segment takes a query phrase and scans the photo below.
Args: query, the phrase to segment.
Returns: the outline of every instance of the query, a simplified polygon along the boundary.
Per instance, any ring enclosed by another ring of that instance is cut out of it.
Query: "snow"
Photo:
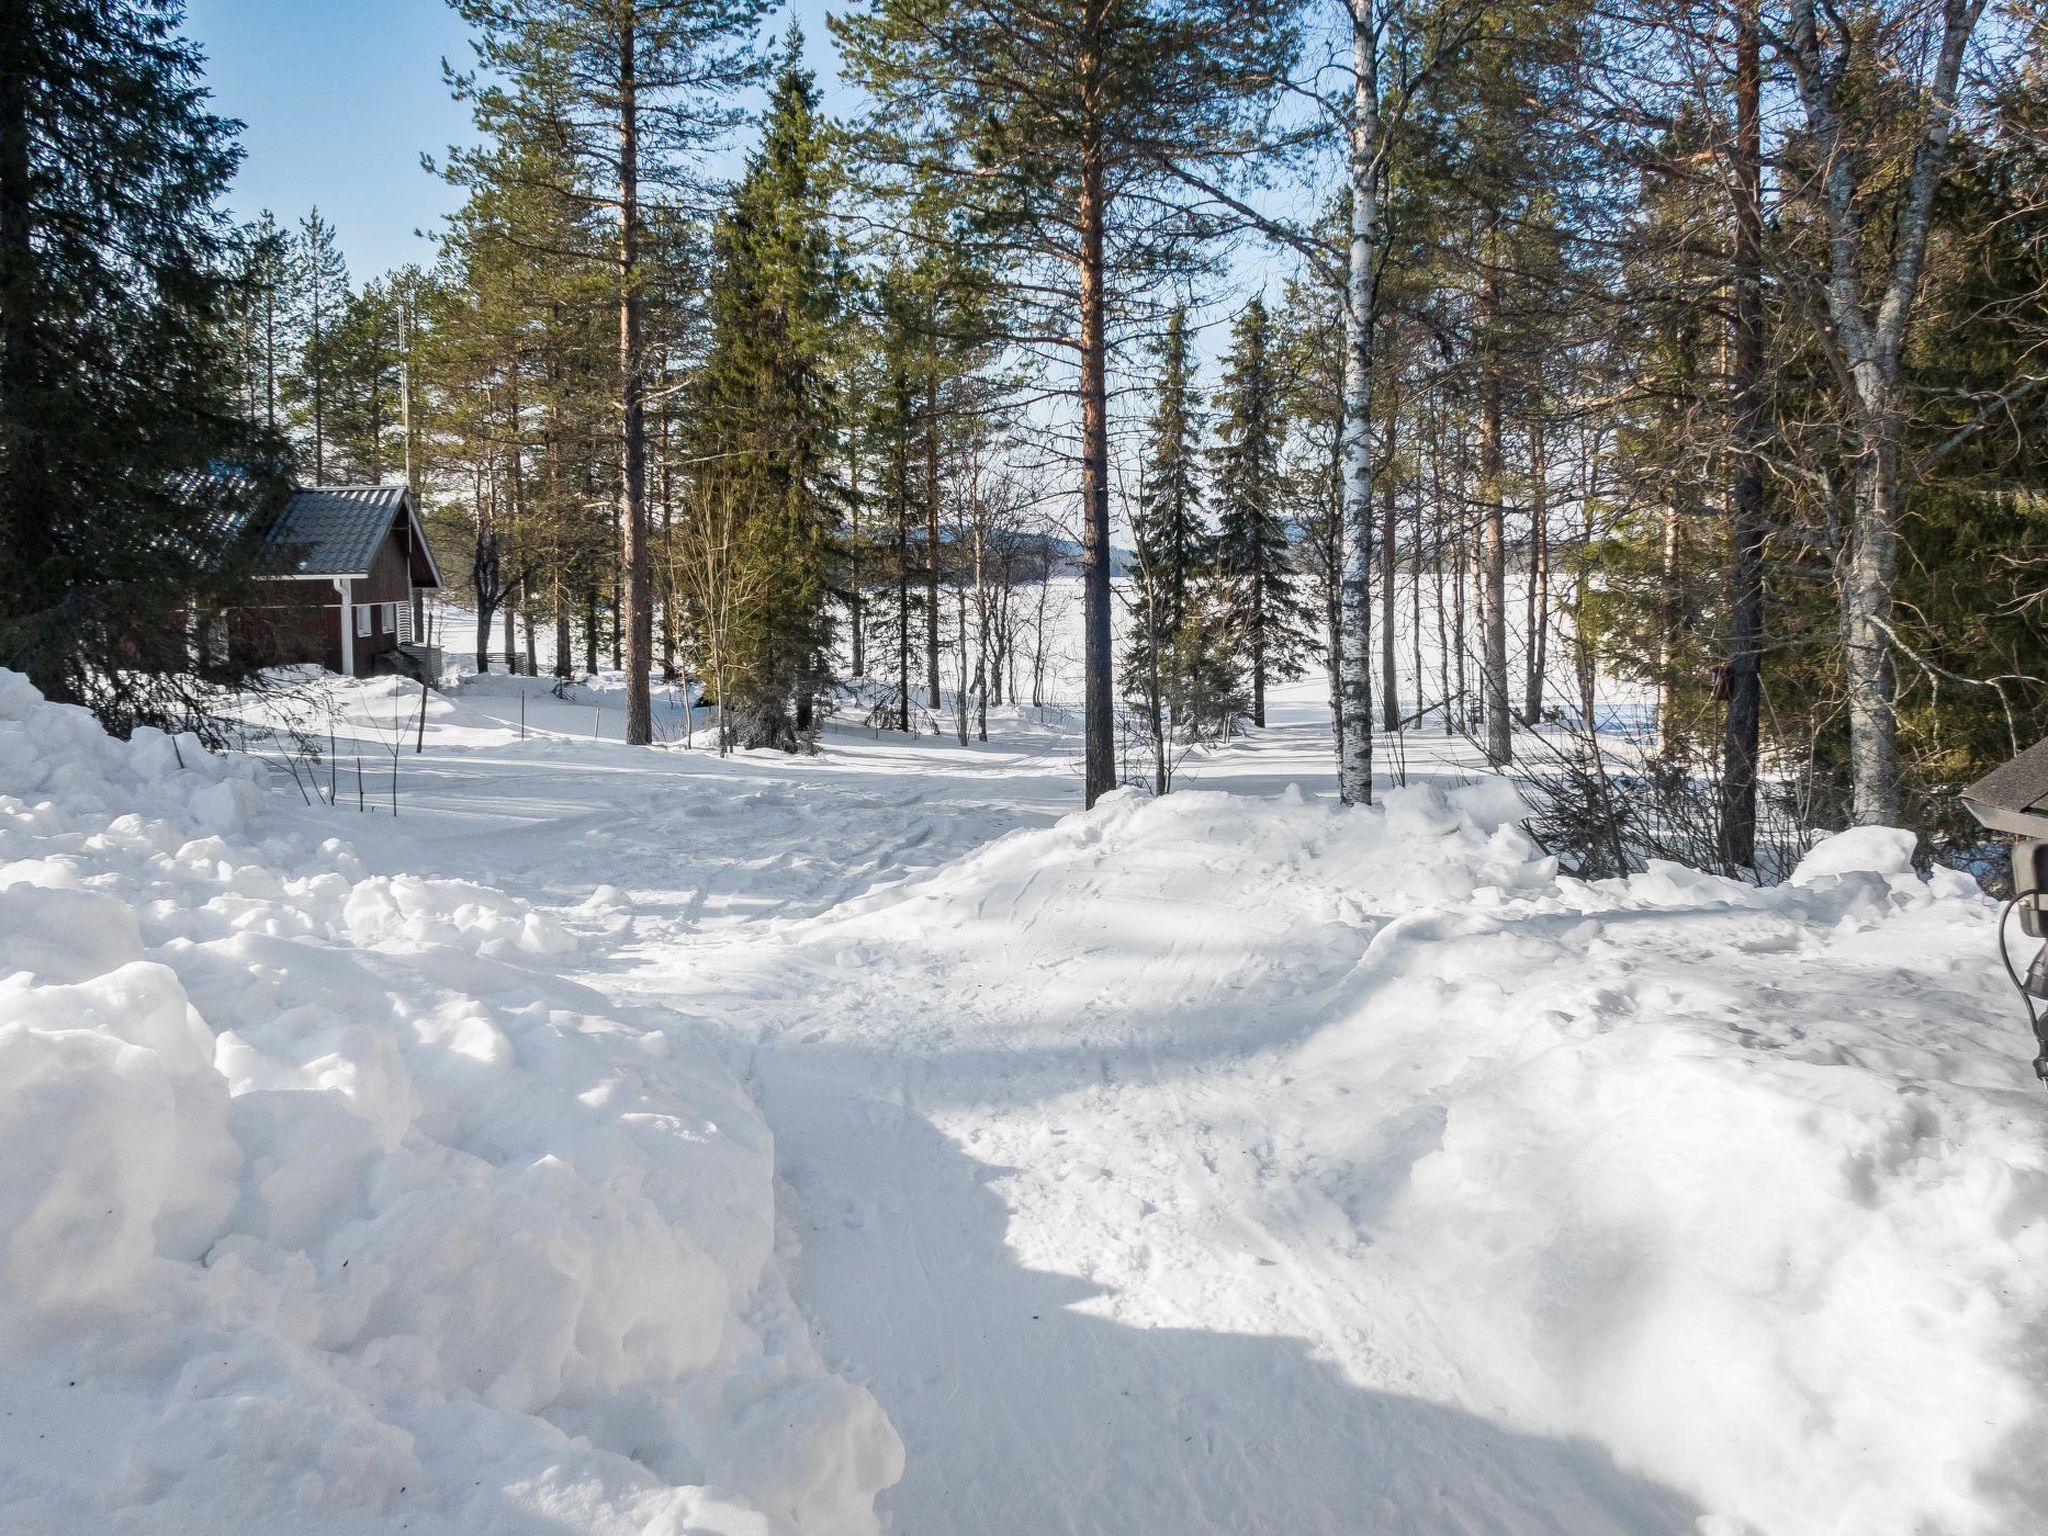
[[[15,677],[0,674],[0,1008],[0,1336],[5,1338],[0,1500],[8,1531],[769,1533],[874,1530],[873,1494],[895,1476],[901,1449],[871,1396],[823,1369],[776,1263],[772,1136],[737,1083],[688,1028],[650,1008],[626,1010],[556,974],[585,945],[554,917],[469,882],[367,874],[337,840],[250,833],[254,766],[151,735],[110,742],[83,712],[42,702]]]
[[[1896,841],[1853,833],[1826,846],[1827,877],[1767,892],[1673,868],[1597,886],[1560,879],[1513,825],[1501,793],[1414,786],[1371,811],[1192,792],[1147,805],[1122,798],[806,926],[795,951],[839,995],[833,1027],[764,1048],[759,1069],[792,1179],[814,1217],[825,1339],[878,1388],[913,1455],[893,1506],[906,1531],[1026,1530],[1170,1529],[1818,1532],[2023,1531],[2045,1508],[2037,1472],[2012,1450],[2039,1437],[2043,1400],[2028,1363],[2044,1313],[2044,1119],[1989,959],[1986,906],[1959,875],[1924,882],[1896,864]],[[971,1509],[950,1497],[988,1423],[1004,1425],[1003,1468],[983,1467]],[[1151,1474],[1119,1496],[1073,1465]],[[903,1296],[881,1319],[841,1298]]]
[[[33,1531],[1057,1533],[1555,1533],[1559,1536],[2018,1536],[2048,1520],[2048,1483],[2031,1452],[2048,1426],[2048,1109],[1993,941],[1996,910],[1962,875],[1914,873],[1906,834],[1867,828],[1821,842],[1787,884],[1762,890],[1665,864],[1625,881],[1574,881],[1526,838],[1515,788],[1434,732],[1407,738],[1408,782],[1368,809],[1335,806],[1318,684],[1285,691],[1272,729],[1190,760],[1179,793],[1078,812],[1077,739],[1041,715],[1000,709],[988,745],[830,727],[818,757],[621,746],[615,679],[558,700],[544,680],[491,677],[427,701],[424,752],[387,754],[420,691],[390,680],[324,688],[343,758],[333,802],[156,739],[121,747],[0,678],[0,898],[0,1331],[0,1527]],[[359,813],[350,780],[359,739],[373,787]]]

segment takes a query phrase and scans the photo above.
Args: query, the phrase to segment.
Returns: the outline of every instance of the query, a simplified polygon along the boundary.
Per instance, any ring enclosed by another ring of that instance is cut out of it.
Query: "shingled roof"
[[[406,488],[400,485],[302,488],[293,491],[263,536],[263,564],[273,577],[366,577],[378,549],[407,504]]]

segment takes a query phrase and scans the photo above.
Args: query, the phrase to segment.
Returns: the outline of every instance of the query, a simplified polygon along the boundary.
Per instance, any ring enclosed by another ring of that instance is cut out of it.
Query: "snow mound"
[[[1517,807],[1498,787],[1398,790],[1373,809],[1189,792],[1146,803],[1121,796],[817,921],[805,938],[818,963],[877,978],[873,1000],[841,1029],[900,1030],[904,1019],[939,1018],[913,1046],[933,1121],[995,1178],[1009,1211],[1008,1246],[1028,1270],[1085,1277],[1101,1294],[1088,1308],[1128,1327],[1307,1337],[1362,1390],[1440,1403],[1520,1432],[1600,1445],[1618,1466],[1674,1492],[1716,1536],[1908,1536],[2037,1530],[2048,1482],[2034,1450],[2048,1433],[2048,1102],[2027,1070],[2032,1045],[1994,954],[1994,906],[1954,872],[1913,873],[1909,833],[1867,828],[1821,843],[1788,885],[1762,890],[1667,864],[1625,881],[1564,879],[1516,825]],[[1507,1482],[1457,1488],[1471,1529],[1667,1530],[1568,1508],[1530,1509]],[[1381,1490],[1388,1529],[1450,1528],[1401,1524],[1444,1491],[1362,1433],[1340,1486]],[[973,980],[965,1007],[940,1008],[939,989]],[[973,1102],[943,1072],[977,1073]]]
[[[750,1100],[710,1054],[671,1030],[612,1016],[603,999],[547,973],[578,941],[545,915],[464,881],[365,878],[346,849],[240,841],[261,801],[252,766],[211,759],[192,738],[109,739],[85,712],[44,702],[20,676],[0,671],[0,1362],[0,1524],[12,1532],[590,1534],[853,1533],[877,1530],[872,1500],[901,1470],[901,1447],[871,1396],[824,1371],[774,1262],[773,1146]]]

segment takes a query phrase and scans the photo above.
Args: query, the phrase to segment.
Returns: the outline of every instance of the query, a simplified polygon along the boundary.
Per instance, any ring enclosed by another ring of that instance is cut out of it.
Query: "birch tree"
[[[1384,270],[1391,246],[1385,212],[1400,130],[1411,107],[1458,55],[1489,7],[1474,0],[1342,0],[1350,53],[1348,98],[1338,107],[1344,130],[1348,214],[1343,265],[1343,371],[1338,427],[1339,509],[1339,583],[1336,682],[1340,798],[1346,803],[1369,803],[1373,792],[1373,560],[1375,529],[1374,385]]]
[[[1901,388],[1901,358],[1922,286],[1935,203],[1956,123],[1966,56],[1986,0],[1909,0],[1896,4],[1853,4],[1838,0],[1792,0],[1775,39],[1797,89],[1814,159],[1808,194],[1818,209],[1826,240],[1821,334],[1846,407],[1853,510],[1838,577],[1849,727],[1853,819],[1860,824],[1896,824],[1901,812],[1891,617],[1900,559],[1900,443],[1906,408]],[[1906,96],[1908,105],[1883,113],[1877,104],[1894,96],[1872,89],[1882,79]]]

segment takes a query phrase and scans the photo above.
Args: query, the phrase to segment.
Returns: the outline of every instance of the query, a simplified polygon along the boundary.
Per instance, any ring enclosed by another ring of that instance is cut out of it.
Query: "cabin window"
[[[358,605],[355,610],[355,632],[358,637],[368,637],[372,632],[372,605]]]
[[[390,634],[396,634],[399,628],[398,617],[399,605],[395,602],[385,603],[384,626],[384,632]]]

